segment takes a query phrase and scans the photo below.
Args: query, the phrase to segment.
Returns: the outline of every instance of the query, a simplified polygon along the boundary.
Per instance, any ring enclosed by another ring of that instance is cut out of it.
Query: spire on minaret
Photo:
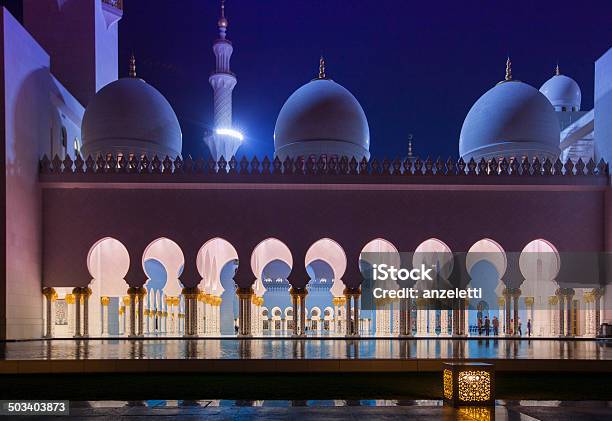
[[[136,63],[134,53],[132,53],[130,58],[129,65],[129,77],[134,78],[138,77],[137,76],[136,69]]]
[[[325,66],[325,60],[323,56],[321,56],[319,62],[319,71],[317,79],[326,79]]]
[[[560,68],[558,62],[555,68],[555,75],[558,76],[562,73],[560,73]]]
[[[408,154],[407,156],[409,160],[412,160],[414,158],[413,149],[413,141],[412,143],[413,136],[414,135],[410,134],[408,136]]]
[[[217,22],[219,37],[213,44],[216,66],[214,71],[209,78],[209,82],[213,90],[214,112],[214,124],[213,134],[205,137],[205,141],[209,147],[212,157],[217,162],[222,155],[227,162],[235,155],[243,140],[243,135],[233,129],[232,112],[232,92],[238,80],[230,68],[230,62],[233,51],[232,43],[226,37],[228,22],[225,15],[225,0],[221,0],[220,16]]]
[[[221,0],[221,10],[220,17],[218,21],[218,25],[220,37],[221,39],[225,39],[226,35],[226,30],[228,26],[228,21],[225,16],[225,0]]]
[[[505,81],[511,81],[512,79],[512,63],[510,58],[509,56],[507,57],[506,66]]]

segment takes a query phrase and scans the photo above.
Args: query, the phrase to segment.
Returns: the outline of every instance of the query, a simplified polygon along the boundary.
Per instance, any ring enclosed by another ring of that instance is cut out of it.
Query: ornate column
[[[346,306],[345,314],[346,332],[346,336],[352,336],[353,330],[353,318],[352,320],[353,315],[352,310],[352,300],[350,295],[349,294],[345,288]]]
[[[601,299],[604,295],[604,288],[597,288],[592,290],[592,294],[593,292],[594,306],[595,331],[595,335],[598,336],[600,332],[601,320]]]
[[[346,335],[347,331],[347,318],[346,314],[341,310],[346,308],[347,301],[345,296],[341,296],[343,297],[339,297],[339,312],[338,317],[339,327],[339,331],[338,333]]]
[[[512,293],[513,299],[513,316],[514,324],[513,328],[514,336],[519,336],[519,322],[520,324],[519,315],[519,299],[521,294],[521,290],[518,288],[514,289],[513,289]]]
[[[138,289],[137,287],[129,287],[127,292],[128,296],[124,298],[124,302],[126,301],[125,298],[127,298],[126,307],[126,313],[130,312],[129,313],[129,327],[125,327],[128,332],[128,337],[133,337],[137,336],[136,323],[136,305]]]
[[[74,305],[76,300],[74,294],[66,294],[65,299],[67,306],[68,331],[69,335],[75,335],[75,314],[74,316],[75,310]]]
[[[289,292],[291,300],[292,308],[293,329],[292,336],[299,336],[299,326],[298,324],[299,316],[298,297],[297,290],[291,287]]]
[[[82,337],[89,337],[89,307],[88,305],[89,299],[92,294],[92,290],[87,287],[82,288],[83,312],[83,330]]]
[[[123,334],[126,335],[130,336],[131,334],[130,328],[131,324],[131,299],[129,295],[123,297],[124,312],[123,315],[124,323],[123,330]]]
[[[308,291],[304,288],[298,290],[300,317],[300,325],[299,336],[306,337],[306,298]]]
[[[199,316],[199,329],[198,331],[200,335],[206,335],[206,327],[208,314],[206,310],[207,306],[206,299],[206,295],[202,290],[199,294],[200,305],[198,314]]]
[[[504,317],[505,313],[505,298],[503,297],[499,297],[497,298],[498,310],[498,330],[497,335],[500,336],[504,333],[506,328],[505,325]]]
[[[185,301],[185,320],[184,337],[190,337],[197,336],[197,298],[199,294],[199,289],[196,287],[189,287],[187,288],[183,288],[182,293],[184,297]]]
[[[557,297],[559,306],[558,311],[559,317],[559,330],[558,328],[559,336],[561,337],[565,336],[565,301],[564,292],[562,289],[558,289],[556,292]]]
[[[444,308],[442,308],[440,315],[440,336],[448,336],[448,312],[449,311]]]
[[[573,299],[575,292],[572,288],[568,288],[565,295],[566,299],[566,336],[569,337],[574,336],[573,325],[574,312]]]
[[[536,324],[535,321],[534,305],[535,299],[534,297],[525,297],[524,299],[526,307],[527,315],[527,319],[524,324],[525,332],[528,334],[527,322],[531,321],[531,327],[532,333],[536,333],[534,328]]]
[[[332,312],[332,318],[330,322],[330,332],[332,332],[337,333],[338,323],[338,297],[333,297],[332,300],[333,309]]]
[[[507,336],[511,334],[513,326],[511,326],[511,310],[512,300],[511,291],[508,287],[504,291],[504,305],[505,303],[504,310],[505,314],[504,315],[504,334]]]
[[[354,336],[360,336],[360,324],[359,307],[359,303],[361,292],[359,288],[358,288],[353,291],[354,308],[354,318],[355,320],[354,325],[355,327]]]
[[[79,338],[82,336],[81,331],[81,308],[82,292],[82,288],[77,287],[73,289],[73,294],[75,297],[75,330],[74,337]]]
[[[142,337],[144,334],[144,299],[148,293],[145,287],[139,287],[137,292],[138,300],[138,336]]]
[[[559,299],[558,296],[551,296],[548,298],[550,319],[549,322],[549,336],[553,336],[558,334],[557,329],[559,325],[557,318],[558,313],[557,307],[559,303]]]
[[[236,290],[239,300],[239,337],[247,337],[251,336],[250,327],[250,311],[251,299],[253,295],[254,291],[252,287],[246,288],[239,288]]]
[[[589,337],[593,337],[595,329],[594,328],[594,314],[593,310],[594,304],[594,298],[592,292],[584,292],[583,297],[584,310],[585,318],[585,327],[584,336]]]
[[[436,331],[436,311],[431,309],[430,305],[433,303],[429,302],[428,305],[427,315],[428,321],[428,328],[427,332],[428,336],[437,336]]]
[[[425,317],[427,311],[425,308],[426,303],[425,299],[421,298],[416,298],[417,312],[417,336],[422,336],[426,335],[427,327],[426,329],[427,321]]]
[[[46,321],[45,338],[52,338],[54,333],[54,328],[55,301],[57,298],[57,294],[54,288],[49,287],[45,287],[42,292],[46,299]]]
[[[198,314],[197,299],[199,295],[200,291],[197,286],[192,288],[191,296],[192,304],[191,308],[192,312],[191,323],[192,324],[191,328],[193,336],[198,336],[198,329],[197,324],[198,318]]]
[[[110,302],[110,298],[106,296],[104,296],[100,298],[101,302],[102,318],[101,335],[103,336],[107,336],[108,334],[108,322],[109,318],[108,311],[108,307]]]
[[[123,335],[124,334],[125,312],[125,306],[122,305],[122,301],[120,300],[119,304],[120,306],[118,312],[119,324],[118,331],[119,335]]]

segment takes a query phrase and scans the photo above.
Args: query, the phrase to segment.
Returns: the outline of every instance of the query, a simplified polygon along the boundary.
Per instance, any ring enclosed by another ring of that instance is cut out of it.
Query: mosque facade
[[[2,8],[4,144],[4,274],[1,287],[0,337],[9,339],[70,337],[163,336],[377,336],[420,337],[477,335],[484,319],[499,321],[499,336],[517,336],[526,332],[539,337],[596,337],[605,323],[612,323],[612,289],[607,287],[612,273],[605,256],[612,251],[612,191],[607,163],[612,157],[612,49],[595,62],[595,107],[582,111],[580,86],[557,67],[540,89],[515,79],[509,58],[504,79],[482,95],[469,110],[460,132],[457,160],[377,159],[370,155],[370,132],[365,110],[348,89],[329,77],[322,57],[315,77],[294,91],[280,108],[274,131],[272,157],[239,157],[242,134],[233,126],[232,95],[239,78],[229,68],[233,52],[224,2],[217,23],[219,37],[213,44],[215,68],[209,79],[214,103],[214,130],[201,140],[209,146],[210,158],[183,156],[181,126],[169,101],[137,72],[136,57],[131,57],[128,77],[118,78],[118,29],[123,13],[121,0],[25,0],[23,24]],[[459,301],[451,307],[437,307],[426,300],[377,299],[365,306],[363,268],[373,263],[366,257],[374,252],[394,256],[401,252],[415,253],[411,263],[449,268],[443,280],[464,279],[467,286],[488,285],[485,295],[475,302]],[[573,253],[586,254],[595,273],[583,279],[569,269],[564,256]],[[78,37],[96,40],[87,48],[79,48]]]

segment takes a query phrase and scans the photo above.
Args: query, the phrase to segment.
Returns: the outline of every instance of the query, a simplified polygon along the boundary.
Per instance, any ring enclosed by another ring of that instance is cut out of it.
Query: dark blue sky
[[[533,0],[529,1],[453,0],[422,1],[390,0],[227,0],[228,38],[235,44],[231,67],[239,79],[234,94],[234,121],[249,137],[239,152],[249,155],[273,154],[273,130],[277,115],[283,103],[292,92],[315,76],[320,53],[326,56],[328,75],[351,91],[364,107],[370,126],[372,155],[377,157],[405,155],[408,133],[413,133],[416,151],[423,156],[457,156],[458,137],[464,117],[475,100],[503,77],[506,55],[511,54],[514,77],[538,87],[551,76],[558,59],[562,72],[577,80],[583,91],[583,110],[592,108],[594,61],[612,45],[612,0],[566,1]],[[128,54],[135,50],[139,75],[160,90],[173,105],[183,128],[185,152],[195,155],[206,150],[201,139],[204,129],[212,122],[212,93],[207,77],[215,66],[211,46],[217,35],[218,0],[125,0],[124,17],[120,24],[120,75],[126,75]]]

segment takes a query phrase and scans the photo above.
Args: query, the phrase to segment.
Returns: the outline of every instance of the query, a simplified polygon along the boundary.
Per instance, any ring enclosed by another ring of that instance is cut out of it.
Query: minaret
[[[410,134],[408,136],[408,149],[407,160],[411,162],[414,161],[413,142],[413,136],[414,135]]]
[[[221,14],[218,21],[219,37],[212,46],[216,59],[216,68],[214,72],[208,79],[214,92],[214,122],[213,133],[205,139],[213,158],[218,161],[222,155],[227,160],[234,156],[242,141],[242,135],[232,129],[232,92],[237,82],[235,75],[230,71],[230,61],[233,50],[232,44],[226,37],[228,22],[225,16],[225,0],[221,0]]]

